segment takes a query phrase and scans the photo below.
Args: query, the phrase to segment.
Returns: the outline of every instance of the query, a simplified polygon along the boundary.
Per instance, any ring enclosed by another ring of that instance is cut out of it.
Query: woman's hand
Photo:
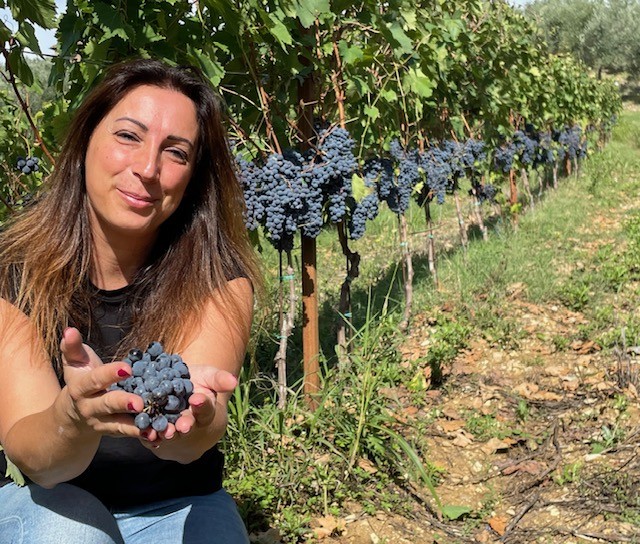
[[[193,451],[202,453],[217,443],[224,432],[226,425],[226,403],[222,404],[219,394],[232,392],[238,383],[234,375],[227,371],[219,369],[209,365],[195,365],[190,367],[191,379],[194,384],[194,392],[189,399],[189,408],[182,412],[180,419],[173,425],[169,425],[166,431],[159,433],[152,432],[147,434],[143,444],[152,450],[159,458],[181,460],[186,453],[189,461]]]
[[[64,331],[60,347],[64,366],[64,377],[72,405],[69,409],[69,417],[81,428],[89,428],[97,433],[105,435],[139,437],[141,433],[134,424],[132,414],[142,411],[144,404],[140,396],[122,391],[106,391],[111,385],[132,375],[130,366],[123,362],[104,364],[90,347],[82,343],[82,337],[76,328],[69,328]]]

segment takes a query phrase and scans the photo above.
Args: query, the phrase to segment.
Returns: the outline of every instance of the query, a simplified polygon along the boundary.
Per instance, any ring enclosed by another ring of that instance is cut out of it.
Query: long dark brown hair
[[[29,315],[58,371],[60,331],[65,327],[90,320],[90,298],[93,292],[89,281],[93,255],[85,182],[85,157],[92,133],[101,120],[131,90],[144,84],[179,91],[195,103],[199,127],[198,142],[194,171],[179,207],[162,225],[148,261],[135,277],[132,331],[122,344],[131,346],[152,340],[162,340],[168,349],[179,350],[186,340],[185,332],[195,325],[204,305],[216,293],[228,294],[224,287],[230,278],[247,277],[256,287],[261,285],[259,272],[243,219],[244,200],[227,140],[224,114],[220,99],[204,76],[194,67],[173,67],[157,60],[139,59],[115,65],[107,71],[102,81],[91,91],[75,114],[55,168],[36,203],[14,219],[0,235],[0,294]]]

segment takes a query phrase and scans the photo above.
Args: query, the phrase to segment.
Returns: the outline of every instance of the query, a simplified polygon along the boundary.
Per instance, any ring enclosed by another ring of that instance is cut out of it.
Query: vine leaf
[[[54,28],[54,22],[56,14],[55,8],[55,4],[53,0],[24,0],[17,2],[9,2],[9,6],[11,10],[12,17],[20,24],[28,20],[43,28],[48,29]]]
[[[25,480],[23,475],[17,467],[10,460],[5,453],[6,464],[7,462],[7,468],[5,476],[9,477],[19,486],[25,486]],[[0,446],[0,452],[4,449]]]
[[[465,515],[470,513],[472,510],[470,507],[457,505],[442,505],[441,512],[446,519],[453,520],[458,519]]]
[[[326,0],[298,0],[296,12],[300,22],[304,28],[310,28],[318,17],[323,14],[331,12],[331,8],[329,2]]]

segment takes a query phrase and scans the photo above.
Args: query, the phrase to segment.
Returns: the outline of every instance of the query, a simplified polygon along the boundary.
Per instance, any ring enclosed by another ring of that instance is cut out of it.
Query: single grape
[[[143,430],[147,429],[151,424],[151,419],[149,415],[145,412],[141,412],[134,418],[134,423],[138,429]]]
[[[137,361],[141,359],[142,359],[143,354],[141,350],[136,348],[129,350],[128,358],[132,361]]]
[[[156,341],[150,343],[146,351],[150,355],[152,359],[155,359],[160,356],[163,352],[163,348],[161,343]]]
[[[152,422],[152,428],[158,432],[162,432],[166,430],[168,425],[168,421],[166,416],[164,415],[159,415],[154,418]]]

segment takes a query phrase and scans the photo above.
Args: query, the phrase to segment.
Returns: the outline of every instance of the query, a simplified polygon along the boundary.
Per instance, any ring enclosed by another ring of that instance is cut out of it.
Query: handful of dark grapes
[[[132,365],[132,376],[113,384],[109,390],[122,390],[139,395],[144,400],[144,410],[135,416],[135,424],[141,431],[150,427],[159,432],[165,431],[169,423],[174,423],[180,418],[180,413],[188,407],[188,400],[193,392],[193,384],[190,380],[189,368],[179,355],[165,353],[161,342],[153,341],[144,352],[136,348],[130,350],[124,361]]]

